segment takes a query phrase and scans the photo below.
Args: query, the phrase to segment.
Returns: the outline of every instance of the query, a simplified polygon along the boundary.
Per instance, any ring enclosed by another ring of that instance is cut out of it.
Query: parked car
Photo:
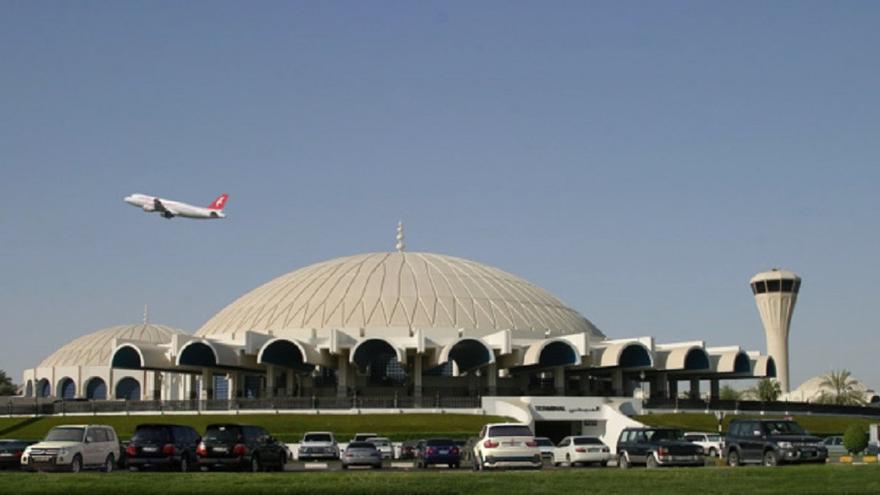
[[[205,470],[223,468],[254,471],[275,470],[282,471],[287,459],[286,451],[282,444],[268,434],[263,428],[256,426],[232,424],[213,424],[208,426],[204,435],[196,450],[198,466]]]
[[[596,464],[604,467],[613,457],[608,446],[605,445],[599,438],[587,436],[570,436],[562,439],[558,445],[554,448],[553,459],[554,466],[560,466],[563,462],[571,466],[587,464]]]
[[[298,448],[298,459],[303,461],[316,460],[339,460],[339,448],[335,436],[332,432],[306,432],[303,437]]]
[[[555,446],[551,439],[544,437],[536,437],[535,440],[537,443],[543,459],[547,460],[552,461],[554,452]]]
[[[375,469],[382,469],[382,455],[373,443],[364,441],[362,442],[350,442],[347,446],[341,457],[342,465],[342,469],[347,469],[351,466],[369,466]]]
[[[705,432],[685,432],[684,437],[685,440],[700,446],[703,448],[707,456],[714,457],[720,456],[723,451],[722,443],[723,443],[721,435],[717,433]]]
[[[424,440],[408,440],[403,442],[400,448],[400,453],[398,458],[404,460],[415,459],[417,454],[418,448],[419,443]]]
[[[366,441],[375,445],[377,449],[380,453],[383,459],[390,460],[393,458],[393,452],[394,454],[393,446],[389,438],[383,437],[369,437]]]
[[[759,463],[768,466],[774,466],[784,463],[824,463],[829,453],[819,437],[810,435],[794,421],[788,420],[735,420],[730,423],[725,443],[727,465],[736,466],[747,463]]]
[[[683,435],[680,430],[669,428],[626,428],[620,434],[617,445],[617,461],[619,467],[625,469],[635,465],[644,465],[649,468],[654,468],[664,466],[701,466],[705,464],[703,448],[684,440]]]
[[[374,438],[380,436],[376,433],[356,433],[354,437],[349,441],[352,442],[362,442],[366,441],[370,438]]]
[[[494,468],[521,467],[542,469],[543,465],[541,454],[534,436],[528,425],[517,423],[495,423],[485,425],[482,429],[473,450],[473,459],[472,466],[474,470],[482,470]]]
[[[201,439],[197,431],[189,426],[161,424],[143,424],[137,426],[131,440],[125,448],[126,465],[133,470],[155,468],[170,469],[186,472],[193,466],[196,458],[196,450]]]
[[[434,438],[424,441],[423,448],[420,448],[415,458],[414,466],[418,468],[426,468],[432,465],[441,464],[445,464],[450,468],[459,469],[461,462],[460,449],[453,440],[446,438]]]
[[[120,455],[120,443],[113,428],[105,425],[67,425],[51,428],[44,440],[27,447],[21,457],[21,467],[32,470],[65,470],[77,473],[84,469],[98,468],[106,472],[113,472]]]
[[[21,458],[26,448],[37,442],[26,440],[4,439],[0,441],[0,469],[19,469],[21,466]]]
[[[843,443],[843,436],[829,436],[822,440],[822,443],[825,447],[828,453],[828,457],[840,457],[850,454]]]

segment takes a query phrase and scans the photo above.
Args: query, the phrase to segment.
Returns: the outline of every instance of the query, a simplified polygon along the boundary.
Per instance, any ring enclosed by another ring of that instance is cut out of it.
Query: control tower
[[[774,359],[781,390],[784,394],[790,391],[788,350],[789,330],[793,312],[801,284],[801,278],[792,272],[775,268],[769,271],[759,273],[750,279],[750,284],[765,331],[767,346],[767,354]]]

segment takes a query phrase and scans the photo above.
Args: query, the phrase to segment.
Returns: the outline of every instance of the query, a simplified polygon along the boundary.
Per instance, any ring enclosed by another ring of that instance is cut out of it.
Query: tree
[[[773,379],[761,379],[751,391],[753,395],[763,402],[773,402],[777,400],[781,394],[781,388],[779,382]]]
[[[743,394],[741,391],[734,388],[728,385],[724,385],[719,391],[719,395],[721,400],[730,401],[736,401],[740,400]]]
[[[821,391],[819,396],[816,401],[824,404],[845,405],[865,405],[864,393],[858,389],[858,381],[854,379],[849,371],[844,369],[837,371],[832,370],[827,375],[823,376],[820,385]]]
[[[855,423],[849,426],[845,432],[843,439],[844,446],[851,454],[857,454],[865,450],[868,445],[868,433],[866,428],[863,424]]]
[[[0,396],[4,396],[15,395],[18,393],[17,387],[7,375],[4,370],[0,370]]]

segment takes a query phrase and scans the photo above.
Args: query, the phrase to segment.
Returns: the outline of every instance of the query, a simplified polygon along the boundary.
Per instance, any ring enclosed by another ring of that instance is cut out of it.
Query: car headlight
[[[63,456],[68,454],[69,453],[69,449],[67,448],[61,448],[58,450],[58,454]]]
[[[785,449],[791,449],[793,446],[791,442],[785,441],[781,441],[777,443],[779,447]]]

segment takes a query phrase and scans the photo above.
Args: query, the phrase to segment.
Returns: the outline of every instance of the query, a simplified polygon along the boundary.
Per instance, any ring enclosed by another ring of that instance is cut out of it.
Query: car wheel
[[[777,466],[779,463],[777,454],[773,450],[768,450],[764,455],[763,459],[763,463],[765,466],[772,467]]]
[[[182,456],[178,467],[180,472],[184,472],[184,473],[189,471],[189,467],[188,460],[186,456]]]
[[[646,460],[646,467],[649,469],[654,469],[659,467],[659,465],[654,455],[650,454]]]
[[[251,472],[257,472],[261,471],[262,467],[261,465],[258,457],[254,456],[251,460],[250,467]]]
[[[377,464],[373,466],[373,469],[382,469],[383,465],[380,463],[381,464]]]
[[[73,458],[71,462],[70,469],[72,473],[77,473],[81,472],[82,468],[82,457],[77,453]]]
[[[452,465],[452,467],[455,469],[459,469],[460,467],[460,462],[457,462]]]
[[[628,469],[630,466],[629,462],[625,454],[626,453],[619,455],[618,460],[618,464],[619,468],[624,469]]]
[[[708,456],[711,457],[716,457],[717,453],[717,452],[714,448],[710,448],[708,452]]]
[[[115,460],[113,454],[109,454],[105,460],[104,465],[102,471],[106,473],[110,473],[113,472],[115,465]]]
[[[341,469],[346,470],[348,469],[348,465],[344,464],[342,464],[341,467]]]
[[[741,465],[741,460],[739,452],[736,450],[729,450],[727,457],[727,462],[728,466],[733,467],[737,467]]]

